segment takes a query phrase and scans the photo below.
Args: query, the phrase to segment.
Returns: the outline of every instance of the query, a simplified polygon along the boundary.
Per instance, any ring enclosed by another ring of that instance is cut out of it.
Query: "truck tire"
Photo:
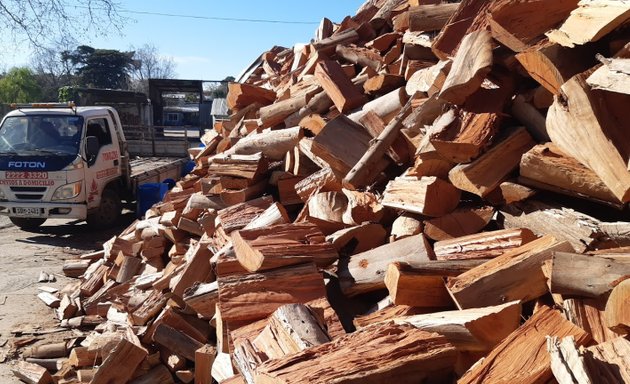
[[[100,206],[93,212],[89,214],[86,220],[89,226],[96,228],[108,228],[113,226],[120,216],[122,209],[122,205],[121,200],[117,192],[113,188],[108,188],[103,191],[101,198]]]
[[[45,218],[25,218],[9,217],[10,221],[15,225],[24,230],[33,230],[41,226],[46,220]]]

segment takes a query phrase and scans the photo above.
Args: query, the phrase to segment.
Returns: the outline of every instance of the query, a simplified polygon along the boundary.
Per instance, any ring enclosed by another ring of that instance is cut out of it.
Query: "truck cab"
[[[76,107],[64,104],[34,104],[30,105],[16,105],[14,110],[7,114],[0,124],[0,214],[9,217],[13,223],[22,228],[29,229],[37,227],[50,218],[83,219],[96,226],[107,226],[113,224],[121,213],[121,198],[130,196],[130,165],[125,139],[117,112],[112,107]]]

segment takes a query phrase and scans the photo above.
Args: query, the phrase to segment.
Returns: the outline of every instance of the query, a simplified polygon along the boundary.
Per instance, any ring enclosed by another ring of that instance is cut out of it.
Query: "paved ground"
[[[22,340],[37,338],[30,345],[43,344],[55,339],[62,339],[72,336],[69,332],[45,334],[57,328],[58,322],[53,311],[36,297],[39,286],[51,286],[59,289],[73,280],[62,275],[62,266],[64,261],[85,253],[100,249],[104,241],[121,232],[133,219],[133,214],[126,213],[117,227],[104,231],[93,231],[86,224],[70,221],[50,220],[36,232],[25,232],[14,226],[6,217],[0,216],[0,384],[20,383],[11,372],[11,366],[16,355],[14,345]],[[38,283],[38,278],[41,271],[54,275],[57,282],[47,283]]]

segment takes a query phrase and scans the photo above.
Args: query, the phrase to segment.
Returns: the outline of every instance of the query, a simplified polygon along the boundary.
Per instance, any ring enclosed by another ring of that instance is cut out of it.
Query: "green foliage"
[[[41,89],[34,74],[29,68],[23,67],[18,68],[13,68],[0,79],[0,102],[7,103],[24,103],[40,101],[41,93]]]
[[[122,52],[117,50],[103,49],[98,49],[88,46],[82,45],[71,51],[65,51],[61,53],[62,60],[67,63],[71,64],[74,68],[74,74],[78,77],[80,85],[85,87],[118,89],[128,89],[129,85],[129,72],[133,67],[133,58],[134,52]]]
[[[216,85],[208,87],[206,94],[212,98],[226,98],[228,91],[228,83],[233,81],[236,79],[232,76],[229,76]]]
[[[73,101],[77,102],[79,100],[79,96],[78,92],[75,87],[69,86],[64,86],[59,88],[58,93],[58,101],[61,102],[69,102]]]

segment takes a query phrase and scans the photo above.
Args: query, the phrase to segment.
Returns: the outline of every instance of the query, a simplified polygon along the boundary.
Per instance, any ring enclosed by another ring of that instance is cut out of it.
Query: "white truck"
[[[114,108],[104,106],[75,107],[71,104],[46,103],[42,104],[14,105],[14,109],[4,117],[0,125],[0,215],[8,216],[14,224],[24,229],[33,229],[41,225],[49,218],[58,218],[87,220],[88,224],[98,227],[112,226],[122,212],[122,200],[129,202],[135,201],[138,185],[150,182],[161,182],[167,179],[177,180],[188,160],[183,152],[179,157],[137,157],[129,152],[129,144],[125,138],[119,116]]]

